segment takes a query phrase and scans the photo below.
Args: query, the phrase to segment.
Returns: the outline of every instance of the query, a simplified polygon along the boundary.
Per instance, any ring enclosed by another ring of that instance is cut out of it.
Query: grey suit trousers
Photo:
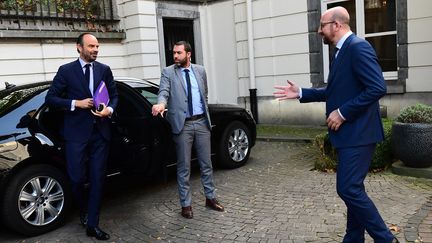
[[[206,118],[202,118],[194,121],[186,121],[183,130],[178,134],[173,134],[173,138],[176,145],[177,161],[177,176],[179,196],[181,206],[184,207],[191,206],[192,200],[191,196],[190,181],[189,182],[191,171],[191,157],[192,147],[195,149],[201,173],[201,182],[204,189],[205,197],[210,199],[215,198],[215,188],[213,178],[213,172],[211,158],[211,152],[210,131],[208,127]]]

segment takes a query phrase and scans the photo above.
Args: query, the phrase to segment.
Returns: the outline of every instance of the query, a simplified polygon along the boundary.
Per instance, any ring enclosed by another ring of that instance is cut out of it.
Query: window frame
[[[398,46],[397,25],[398,18],[395,12],[396,30],[392,31],[377,32],[365,34],[365,13],[364,4],[365,0],[355,0],[356,22],[356,35],[361,38],[365,39],[371,37],[378,37],[382,36],[395,35],[397,40],[396,46],[395,46],[397,54],[396,53],[396,58],[399,59],[399,50]],[[323,57],[323,61],[324,81],[326,84],[329,72],[329,48],[327,44],[322,43]],[[396,70],[383,72],[384,80],[398,80],[399,60],[397,60],[397,65]],[[327,10],[327,5],[330,4],[342,2],[347,2],[351,0],[322,0],[321,3],[321,11],[324,12]]]

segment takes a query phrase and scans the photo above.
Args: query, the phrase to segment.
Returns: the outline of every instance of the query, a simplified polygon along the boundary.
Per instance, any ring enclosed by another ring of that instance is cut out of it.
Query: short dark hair
[[[91,33],[87,32],[83,32],[85,33],[82,33],[77,37],[76,44],[78,44],[82,46],[84,45],[83,41],[83,37],[86,35],[91,35]],[[77,52],[80,53],[79,49],[77,47]]]
[[[184,50],[187,52],[192,52],[192,49],[190,43],[186,41],[179,41],[174,44],[177,46],[183,45],[184,46]]]

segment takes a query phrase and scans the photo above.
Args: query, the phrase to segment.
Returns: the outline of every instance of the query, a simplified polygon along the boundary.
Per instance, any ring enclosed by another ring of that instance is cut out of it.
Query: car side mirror
[[[35,111],[36,110],[32,110],[32,111],[27,112],[27,114],[22,117],[21,117],[19,122],[16,126],[16,128],[25,128],[29,126],[31,122],[33,115],[34,117]]]

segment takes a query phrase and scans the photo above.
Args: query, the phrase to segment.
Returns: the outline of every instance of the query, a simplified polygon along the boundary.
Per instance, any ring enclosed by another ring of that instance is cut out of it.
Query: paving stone
[[[336,179],[334,173],[325,173],[312,170],[314,162],[317,158],[316,150],[306,143],[272,142],[258,141],[250,156],[250,161],[243,167],[231,170],[215,170],[214,175],[218,198],[227,209],[223,214],[204,207],[204,198],[198,169],[194,169],[191,178],[194,218],[189,220],[181,218],[175,176],[170,177],[167,182],[153,183],[144,182],[131,188],[130,184],[114,183],[107,182],[109,189],[104,198],[101,219],[101,228],[110,233],[112,242],[271,242],[341,242],[345,231],[346,211],[345,205],[336,192]],[[410,178],[384,172],[369,174],[364,182],[369,195],[375,203],[388,226],[394,225],[400,228],[400,232],[395,232],[400,242],[413,242],[422,238],[424,242],[432,242],[432,184],[430,180]],[[64,226],[56,230],[37,237],[27,238],[0,228],[0,242],[95,242],[86,236],[84,230],[77,222],[77,212],[73,212]],[[366,235],[366,242],[371,243],[372,239]]]

